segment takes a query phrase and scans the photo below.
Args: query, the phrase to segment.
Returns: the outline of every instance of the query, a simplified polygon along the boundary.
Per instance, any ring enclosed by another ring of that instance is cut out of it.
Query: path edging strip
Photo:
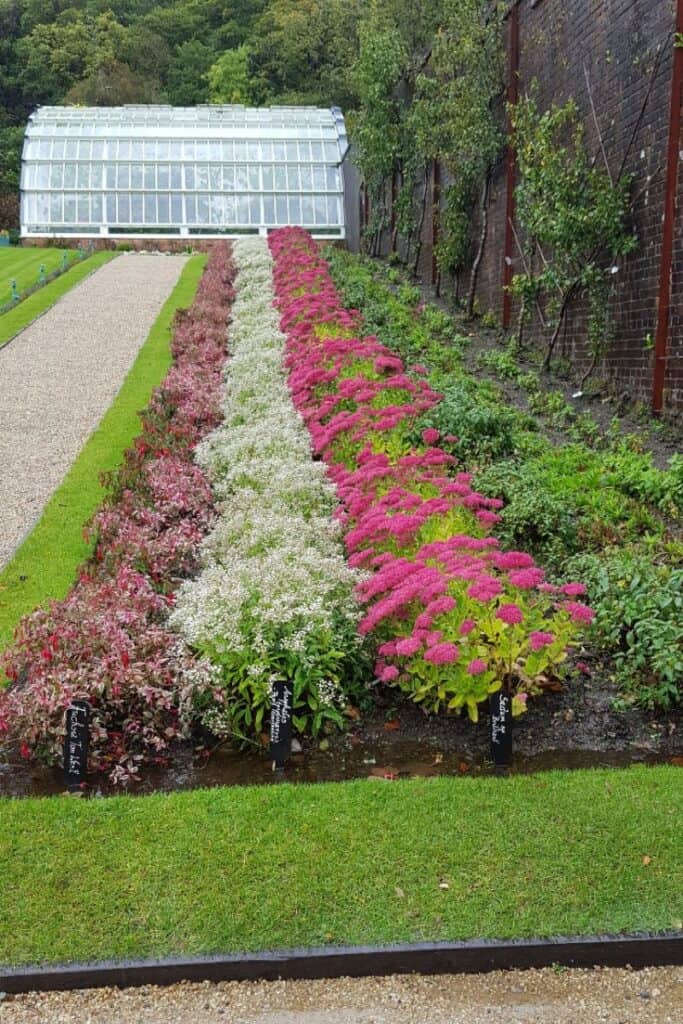
[[[10,994],[106,987],[131,987],[207,981],[307,980],[417,973],[426,974],[484,973],[496,970],[540,968],[556,965],[567,967],[646,967],[683,965],[683,932],[657,934],[605,935],[545,939],[491,940],[299,949],[265,952],[180,958],[110,961],[76,964],[0,968],[0,991]]]

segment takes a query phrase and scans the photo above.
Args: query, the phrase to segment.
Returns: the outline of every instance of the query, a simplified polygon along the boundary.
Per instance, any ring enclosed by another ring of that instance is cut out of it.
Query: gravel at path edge
[[[42,510],[111,403],[185,265],[187,257],[155,254],[118,256],[66,293],[57,303],[0,350],[0,490],[3,500],[2,530],[0,534],[0,569],[39,519]]]
[[[0,1002],[0,1024],[244,1024],[680,1024],[683,1020],[683,967],[636,971],[611,969],[499,972],[483,975],[413,976],[285,982],[179,984],[165,988],[111,989],[9,996]]]

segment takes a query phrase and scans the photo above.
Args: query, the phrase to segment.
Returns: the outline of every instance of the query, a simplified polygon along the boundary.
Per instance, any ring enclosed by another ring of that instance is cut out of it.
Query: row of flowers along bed
[[[193,460],[194,447],[221,419],[222,369],[226,356],[226,333],[232,295],[233,266],[228,245],[220,244],[212,251],[191,309],[177,314],[171,349],[174,363],[143,414],[143,431],[125,455],[121,468],[108,480],[109,498],[87,528],[95,549],[66,598],[25,617],[1,663],[11,685],[0,693],[0,734],[20,745],[22,755],[52,762],[61,760],[65,709],[73,699],[88,699],[93,707],[90,768],[109,772],[114,782],[134,776],[143,762],[164,763],[170,744],[191,734],[197,702],[210,699],[216,688],[216,670],[207,660],[198,659],[168,626],[168,616],[179,582],[197,571],[199,544],[215,519],[213,495],[206,477]]]
[[[410,444],[417,419],[441,400],[426,384],[423,366],[404,367],[401,360],[371,337],[362,337],[359,314],[343,309],[325,263],[310,236],[298,229],[285,229],[270,236],[276,295],[285,334],[289,383],[294,402],[310,432],[315,453],[324,460],[340,501],[338,512],[351,565],[368,571],[356,590],[366,609],[359,630],[378,643],[377,679],[398,686],[428,710],[464,708],[477,721],[479,704],[503,685],[513,696],[513,713],[524,711],[528,695],[537,694],[593,615],[578,598],[586,592],[581,583],[552,586],[527,552],[501,551],[492,533],[501,503],[472,491],[470,474],[454,472],[454,459],[438,446],[440,436],[437,430],[425,430],[420,448]]]

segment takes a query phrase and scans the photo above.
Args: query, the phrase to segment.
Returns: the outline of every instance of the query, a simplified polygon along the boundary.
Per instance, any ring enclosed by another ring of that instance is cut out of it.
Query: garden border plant
[[[367,608],[359,629],[379,642],[375,674],[379,681],[398,686],[429,711],[465,709],[475,722],[486,697],[503,687],[512,697],[514,713],[524,712],[528,696],[539,694],[548,675],[555,672],[593,612],[577,598],[586,591],[582,584],[552,585],[526,552],[499,550],[498,541],[489,534],[502,502],[472,490],[470,473],[447,474],[455,459],[439,446],[439,430],[425,429],[420,445],[411,441],[416,421],[441,400],[424,379],[425,367],[413,364],[406,372],[402,360],[372,337],[362,337],[359,315],[343,309],[325,263],[309,235],[300,229],[283,229],[270,235],[277,299],[287,340],[289,383],[295,403],[311,433],[314,449],[326,463],[342,505],[339,513],[351,564],[372,571],[370,578],[357,586]]]
[[[226,331],[231,299],[232,265],[227,244],[218,244],[212,250],[190,311],[177,313],[172,346],[173,364],[161,385],[157,387],[143,416],[143,429],[118,470],[108,478],[109,497],[88,526],[95,547],[66,598],[23,618],[2,663],[11,685],[0,693],[0,729],[19,744],[23,757],[57,761],[61,759],[65,709],[73,699],[88,699],[92,706],[90,768],[109,772],[113,782],[133,777],[143,762],[163,763],[171,742],[187,736],[193,720],[195,698],[213,687],[213,673],[209,663],[196,659],[167,628],[168,612],[181,579],[196,571],[197,546],[213,520],[213,500],[209,485],[192,458],[196,443],[219,422],[221,368],[226,356]]]

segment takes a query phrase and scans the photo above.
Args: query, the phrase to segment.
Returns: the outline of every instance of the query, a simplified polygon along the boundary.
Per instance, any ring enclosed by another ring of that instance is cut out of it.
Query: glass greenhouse
[[[345,124],[340,110],[299,107],[247,108],[240,106],[200,106],[188,109],[165,106],[125,106],[116,108],[40,107],[29,118],[23,147],[21,182],[21,232],[24,237],[76,235],[83,237],[118,237],[219,236],[266,232],[270,228],[286,225],[301,225],[320,237],[344,237],[343,161],[347,148]]]

